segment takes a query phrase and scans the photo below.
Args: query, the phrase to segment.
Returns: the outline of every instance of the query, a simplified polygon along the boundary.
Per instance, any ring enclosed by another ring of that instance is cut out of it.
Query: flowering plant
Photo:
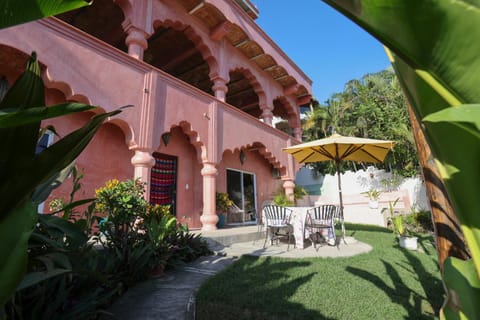
[[[229,197],[227,193],[216,192],[216,210],[222,213],[224,213],[228,212],[229,209],[234,203]]]

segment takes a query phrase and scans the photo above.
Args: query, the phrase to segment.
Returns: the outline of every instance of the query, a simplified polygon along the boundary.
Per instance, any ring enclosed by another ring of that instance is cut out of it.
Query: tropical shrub
[[[420,231],[424,233],[428,233],[433,232],[434,229],[431,214],[431,212],[426,210],[419,210],[421,211],[413,212],[411,215],[414,223]]]
[[[107,273],[116,276],[118,281],[129,286],[138,281],[146,278],[151,270],[160,267],[173,266],[181,262],[189,261],[210,252],[204,240],[189,233],[187,227],[177,223],[176,218],[171,215],[169,206],[149,205],[144,197],[144,183],[137,179],[124,181],[112,180],[108,181],[105,186],[96,190],[96,210],[98,214],[106,216],[99,225],[100,234],[98,238],[104,249]]]
[[[195,235],[189,232],[188,227],[183,225],[179,224],[175,233],[170,236],[168,240],[170,244],[170,257],[167,263],[167,267],[173,267],[179,264],[187,262],[193,261],[199,257],[212,254],[212,252],[209,248],[207,243],[199,234]]]
[[[143,225],[148,236],[150,248],[152,255],[152,268],[158,267],[162,268],[166,266],[172,255],[171,253],[173,244],[169,240],[175,236],[177,228],[177,219],[170,214],[170,206],[152,205],[148,205],[146,211],[145,215],[143,218]]]
[[[50,319],[91,319],[98,316],[102,307],[110,303],[132,285],[148,277],[153,269],[159,268],[163,270],[211,253],[206,243],[200,236],[189,233],[187,226],[177,225],[168,206],[150,205],[143,198],[143,184],[138,180],[129,180],[125,181],[111,180],[103,187],[96,190],[99,197],[90,207],[94,217],[98,212],[107,214],[99,229],[104,234],[93,237],[86,230],[82,220],[66,214],[61,209],[66,208],[71,212],[76,212],[73,204],[82,204],[83,200],[71,201],[60,200],[55,201],[59,206],[55,212],[38,216],[38,221],[28,242],[28,272],[18,287],[14,296],[6,305],[6,314],[9,319],[36,319],[39,314]],[[72,195],[80,189],[79,179],[74,178]]]
[[[107,304],[116,292],[115,284],[107,282],[107,278],[100,272],[99,253],[87,243],[88,238],[80,227],[72,222],[53,215],[39,215],[38,221],[29,240],[28,249],[28,272],[18,287],[14,296],[6,306],[7,318],[12,319],[37,319],[41,313],[42,318],[55,319],[87,319],[95,316],[101,306]]]
[[[100,234],[98,240],[103,246],[107,263],[108,273],[116,276],[119,282],[123,282],[128,286],[136,282],[145,278],[152,264],[153,254],[149,243],[149,239],[142,225],[141,217],[145,216],[147,206],[147,202],[144,197],[144,185],[139,179],[135,180],[119,181],[115,179],[106,182],[106,185],[96,190],[96,205],[95,209],[98,214],[104,216],[99,225]]]
[[[37,220],[37,207],[45,198],[54,183],[65,176],[65,171],[86,146],[105,119],[120,112],[116,111],[97,115],[91,119],[87,125],[69,134],[38,154],[35,153],[41,120],[66,114],[92,109],[94,107],[73,103],[67,103],[49,107],[45,107],[44,88],[36,55],[33,53],[27,64],[26,70],[7,93],[0,103],[0,135],[4,144],[4,152],[0,156],[0,189],[4,198],[0,206],[0,309],[10,297],[25,273],[27,264],[27,252],[28,240]]]
[[[34,189],[45,183],[74,160],[87,144],[103,121],[114,113],[98,116],[83,128],[63,140],[63,144],[38,158],[33,157],[41,120],[66,114],[90,109],[93,107],[73,103],[69,103],[48,108],[44,107],[44,89],[36,56],[33,54],[24,73],[4,97],[0,105],[0,134],[3,144],[3,152],[0,158],[0,189],[4,198],[0,214],[0,293],[0,318],[3,314],[3,306],[13,293],[26,270],[27,256],[27,242],[36,221],[36,207],[31,198]],[[0,28],[4,28],[17,24],[57,14],[84,6],[89,4],[82,0],[73,0],[65,1],[59,0],[49,1],[43,0],[20,2],[13,0],[5,0],[0,3]]]
[[[95,213],[95,198],[75,200],[76,193],[80,190],[82,185],[81,181],[85,175],[77,169],[76,165],[72,165],[70,174],[72,178],[72,189],[68,200],[61,198],[54,198],[49,203],[49,207],[51,214],[58,215],[65,219],[73,222],[81,228],[86,236],[90,238],[94,236],[94,228],[101,219]],[[82,213],[77,211],[76,207],[90,203],[88,207]]]

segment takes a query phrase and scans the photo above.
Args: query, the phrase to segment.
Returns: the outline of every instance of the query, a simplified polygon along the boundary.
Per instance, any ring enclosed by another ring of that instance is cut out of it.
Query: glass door
[[[252,224],[256,223],[255,211],[256,209],[255,174],[231,169],[227,169],[227,193],[234,203],[234,209],[228,214],[227,223],[234,224]]]

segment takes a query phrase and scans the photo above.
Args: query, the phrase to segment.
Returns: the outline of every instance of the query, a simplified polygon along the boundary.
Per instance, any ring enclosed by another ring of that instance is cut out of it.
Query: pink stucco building
[[[291,157],[281,150],[301,140],[300,106],[309,103],[311,96],[311,81],[254,22],[259,11],[247,0],[95,0],[93,5],[55,17],[0,30],[0,72],[11,84],[23,69],[27,55],[36,50],[43,69],[43,76],[46,83],[47,104],[74,101],[100,106],[99,112],[110,111],[127,104],[134,105],[106,122],[78,160],[77,165],[84,170],[82,196],[91,197],[96,189],[113,177],[120,180],[139,177],[147,183],[147,194],[151,202],[170,204],[179,221],[195,228],[216,229],[215,191],[228,192],[245,214],[231,215],[229,223],[252,223],[249,212],[257,209],[281,187],[288,195],[293,192],[296,165]],[[81,113],[50,121],[62,136],[85,123],[93,113]],[[290,135],[276,129],[271,124],[274,116],[288,121]],[[70,190],[67,184],[56,191],[56,196],[66,195]]]

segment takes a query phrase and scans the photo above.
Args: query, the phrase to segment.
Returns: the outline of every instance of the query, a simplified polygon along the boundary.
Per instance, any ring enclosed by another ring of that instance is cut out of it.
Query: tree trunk
[[[409,103],[407,102],[412,128],[418,153],[419,161],[422,168],[427,193],[431,207],[432,218],[434,227],[436,245],[440,269],[443,274],[443,266],[447,257],[453,256],[463,260],[469,259],[470,255],[466,247],[463,233],[461,231],[459,222],[455,214],[445,187],[437,168],[433,160],[434,156],[432,155],[431,150],[416,116]]]

